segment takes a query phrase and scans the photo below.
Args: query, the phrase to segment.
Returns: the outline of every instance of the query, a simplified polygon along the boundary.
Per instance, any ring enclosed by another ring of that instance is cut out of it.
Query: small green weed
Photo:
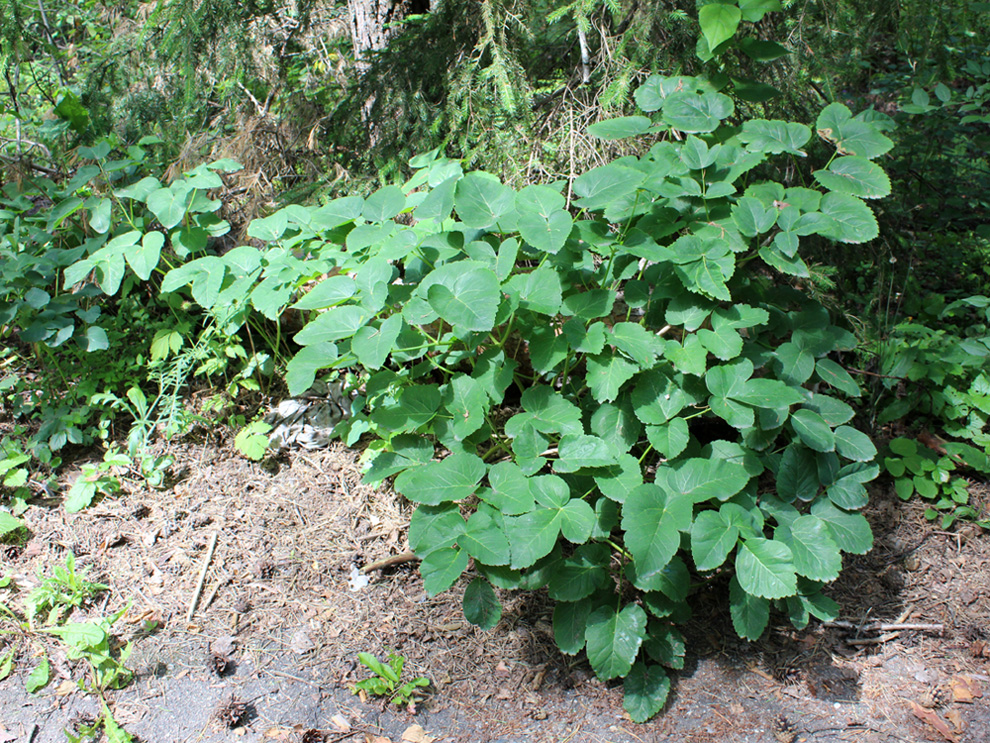
[[[52,577],[41,577],[41,582],[28,594],[25,604],[28,621],[33,623],[36,618],[42,617],[46,625],[55,624],[68,614],[71,609],[80,606],[86,601],[93,598],[103,591],[108,590],[108,586],[88,580],[89,567],[76,571],[74,555],[69,551],[65,566],[55,566]]]
[[[111,495],[121,490],[121,481],[115,473],[115,468],[131,466],[131,458],[112,447],[105,453],[102,463],[84,465],[82,473],[72,485],[65,503],[66,510],[72,514],[90,506],[97,494]]]
[[[424,677],[418,677],[402,684],[402,673],[405,661],[404,657],[394,653],[390,654],[386,663],[382,663],[373,655],[363,652],[358,655],[359,661],[377,675],[354,685],[354,692],[364,691],[376,696],[386,696],[399,707],[406,707],[416,702],[417,689],[429,686],[429,680]]]
[[[970,504],[970,495],[966,479],[955,474],[958,464],[964,464],[988,472],[987,456],[972,447],[960,444],[945,444],[946,454],[941,454],[927,447],[919,446],[917,440],[901,437],[889,441],[887,455],[884,459],[884,467],[894,480],[895,491],[901,500],[908,500],[916,494],[931,502],[925,513],[927,520],[934,520],[941,514],[942,528],[948,528],[956,521],[961,519],[974,521],[983,526],[990,526],[990,518],[980,512]]]

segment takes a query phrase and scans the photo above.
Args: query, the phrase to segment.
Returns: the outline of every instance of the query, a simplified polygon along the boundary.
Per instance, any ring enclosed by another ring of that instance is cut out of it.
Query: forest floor
[[[695,617],[685,629],[688,642],[687,668],[676,674],[665,712],[647,724],[633,724],[622,710],[622,685],[599,683],[584,660],[559,654],[552,638],[551,603],[544,594],[502,594],[504,618],[487,633],[467,624],[460,611],[465,579],[444,595],[427,597],[414,561],[367,573],[369,585],[355,587],[356,568],[404,551],[409,507],[397,494],[361,485],[355,452],[336,446],[321,451],[295,452],[261,465],[241,459],[229,441],[175,445],[171,452],[188,475],[170,490],[137,492],[106,499],[79,514],[66,514],[59,499],[33,503],[25,515],[32,535],[23,545],[0,545],[0,574],[11,576],[18,590],[0,589],[0,601],[17,608],[24,594],[72,551],[91,578],[111,586],[95,604],[75,611],[73,622],[128,608],[113,630],[133,645],[131,684],[105,696],[119,724],[144,743],[235,741],[422,743],[429,741],[569,743],[754,743],[766,741],[897,743],[927,741],[990,743],[990,536],[972,525],[946,532],[924,519],[921,505],[903,504],[878,484],[867,512],[876,534],[875,550],[863,557],[848,557],[840,580],[830,589],[851,629],[826,628],[817,622],[797,632],[781,616],[760,643],[743,643],[733,633],[723,585],[697,597]],[[0,684],[0,743],[61,741],[99,713],[99,698],[75,684],[86,672],[50,634],[25,635],[10,627],[0,634],[0,659],[11,642],[18,648],[14,673]],[[406,657],[407,675],[430,678],[429,694],[414,710],[389,708],[379,699],[355,696],[349,687],[370,674],[356,659],[362,650],[383,658],[392,650]],[[26,677],[45,651],[50,660],[52,680],[35,695],[25,692]],[[871,622],[944,625],[942,630],[865,631]],[[191,621],[186,619],[205,563],[205,581]]]

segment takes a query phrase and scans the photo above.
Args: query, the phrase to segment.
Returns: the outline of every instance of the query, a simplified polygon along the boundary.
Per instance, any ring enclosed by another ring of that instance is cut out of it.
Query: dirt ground
[[[0,545],[0,574],[13,576],[17,591],[0,589],[0,602],[16,605],[44,569],[63,562],[68,550],[111,590],[75,617],[103,616],[129,606],[116,628],[123,640],[134,640],[133,683],[105,697],[120,724],[144,742],[239,741],[422,743],[427,741],[596,743],[849,741],[990,743],[990,536],[971,526],[947,532],[924,520],[921,506],[902,504],[880,484],[868,510],[877,541],[871,554],[847,559],[841,579],[831,590],[848,625],[794,631],[782,616],[760,643],[741,642],[732,631],[723,585],[697,597],[695,617],[687,628],[688,658],[663,713],[649,724],[634,725],[622,710],[622,685],[598,683],[584,660],[561,655],[553,645],[550,601],[543,595],[503,594],[504,617],[494,630],[483,632],[464,621],[460,604],[466,579],[436,599],[425,596],[415,562],[370,572],[368,586],[354,586],[355,569],[404,551],[409,508],[397,494],[362,486],[354,452],[342,447],[291,454],[261,465],[243,460],[229,444],[204,442],[176,445],[171,452],[188,475],[169,490],[132,492],[71,515],[55,500],[34,503],[25,515],[32,535],[23,545]],[[43,643],[52,661],[52,681],[36,695],[25,693],[25,677],[38,661],[41,646],[12,631],[0,635],[0,658],[12,642],[19,648],[14,674],[0,684],[0,743],[57,741],[97,713],[99,700],[68,682],[84,677],[82,664],[67,659],[55,641]],[[355,696],[348,687],[369,675],[356,659],[362,650],[384,658],[391,650],[407,657],[407,673],[432,680],[428,696],[415,710],[387,708],[378,699]],[[871,629],[882,622],[943,626],[898,632]],[[189,608],[215,536],[197,608],[188,622]],[[986,486],[973,484],[986,504]]]

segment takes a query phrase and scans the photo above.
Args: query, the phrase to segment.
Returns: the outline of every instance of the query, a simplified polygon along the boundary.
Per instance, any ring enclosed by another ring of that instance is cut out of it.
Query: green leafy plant
[[[28,507],[26,503],[30,495],[27,485],[30,475],[28,465],[32,457],[19,449],[10,437],[4,437],[0,450],[0,493],[4,497],[0,501],[0,540],[3,540],[13,533],[25,526],[23,520],[16,517]]]
[[[39,573],[39,583],[28,595],[25,603],[28,620],[32,622],[39,617],[46,626],[57,623],[72,610],[109,588],[105,585],[88,580],[89,566],[77,571],[74,554],[69,551],[64,566],[55,565],[51,576],[45,576]]]
[[[106,451],[102,462],[84,465],[82,469],[82,473],[75,481],[71,487],[64,503],[66,510],[71,513],[77,512],[91,505],[97,494],[110,495],[119,491],[122,486],[117,470],[121,468],[129,467],[131,463],[130,457],[120,452],[115,448],[111,448]]]
[[[121,648],[112,647],[112,627],[128,609],[124,608],[112,616],[84,622],[70,623],[46,629],[48,633],[58,636],[67,648],[67,657],[72,660],[84,660],[90,669],[90,679],[86,682],[80,681],[81,689],[89,686],[90,690],[120,689],[128,684],[134,674],[124,666],[133,648],[130,643]]]
[[[404,657],[394,653],[390,654],[386,663],[382,663],[373,655],[363,652],[358,654],[358,660],[376,675],[373,677],[354,684],[354,692],[363,691],[376,696],[384,696],[399,707],[407,707],[415,703],[419,689],[429,686],[430,681],[422,676],[403,682]]]
[[[269,445],[268,433],[272,430],[272,426],[264,421],[253,421],[240,430],[235,437],[235,446],[245,457],[254,461],[261,461],[264,457]]]
[[[815,129],[836,149],[814,176],[824,190],[782,185],[756,173],[771,156],[805,157],[812,130],[802,124],[759,119],[728,127],[734,103],[703,79],[651,77],[635,94],[646,115],[598,123],[590,131],[605,140],[666,133],[643,157],[625,157],[575,178],[571,208],[558,188],[531,185],[516,192],[488,173],[463,173],[459,164],[431,152],[410,162],[419,172],[402,188],[387,186],[365,199],[346,197],[309,210],[291,206],[252,224],[248,233],[273,243],[266,251],[195,260],[165,276],[168,289],[193,286],[210,261],[213,290],[199,297],[215,311],[230,286],[253,304],[274,259],[287,293],[266,311],[281,313],[286,305],[310,315],[293,340],[303,348],[288,362],[289,393],[303,393],[323,369],[364,369],[353,417],[337,428],[349,443],[370,432],[367,481],[394,477],[394,488],[417,505],[408,533],[430,595],[449,589],[473,562],[477,575],[465,597],[465,613],[482,626],[493,626],[501,612],[494,589],[550,588],[557,644],[569,655],[584,651],[601,679],[625,678],[627,711],[644,721],[662,708],[670,682],[664,669],[682,667],[685,643],[676,625],[688,618],[693,588],[712,580],[728,581],[733,623],[741,636],[755,640],[764,630],[776,605],[799,627],[838,611],[821,589],[840,574],[842,552],[866,552],[873,540],[860,509],[867,503],[865,484],[879,472],[871,439],[850,425],[855,410],[841,397],[860,395],[859,386],[832,354],[855,347],[853,334],[835,325],[822,305],[785,282],[810,275],[798,249],[803,239],[858,243],[877,237],[877,223],[866,201],[889,193],[889,181],[874,161],[892,145],[865,117],[833,103],[819,117]],[[285,264],[290,249],[335,270],[299,298],[290,293],[311,275],[309,265]]]
[[[990,465],[985,454],[971,446],[946,442],[939,447],[946,453],[941,454],[926,446],[921,446],[912,438],[898,437],[889,442],[887,455],[884,459],[885,470],[893,478],[896,494],[903,500],[908,500],[916,494],[933,503],[925,511],[926,518],[933,521],[941,514],[942,528],[948,528],[959,519],[975,521],[982,526],[990,526],[990,518],[970,504],[969,481],[957,474],[957,466],[973,468],[984,474],[990,473]]]

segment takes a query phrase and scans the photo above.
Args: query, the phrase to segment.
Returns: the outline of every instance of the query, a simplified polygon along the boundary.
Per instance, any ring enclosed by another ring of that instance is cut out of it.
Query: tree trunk
[[[387,24],[395,24],[411,14],[428,12],[430,8],[430,0],[349,0],[351,23],[351,33],[355,58],[359,70],[368,69],[370,53],[386,48],[389,40],[396,32],[398,26],[386,28]]]

